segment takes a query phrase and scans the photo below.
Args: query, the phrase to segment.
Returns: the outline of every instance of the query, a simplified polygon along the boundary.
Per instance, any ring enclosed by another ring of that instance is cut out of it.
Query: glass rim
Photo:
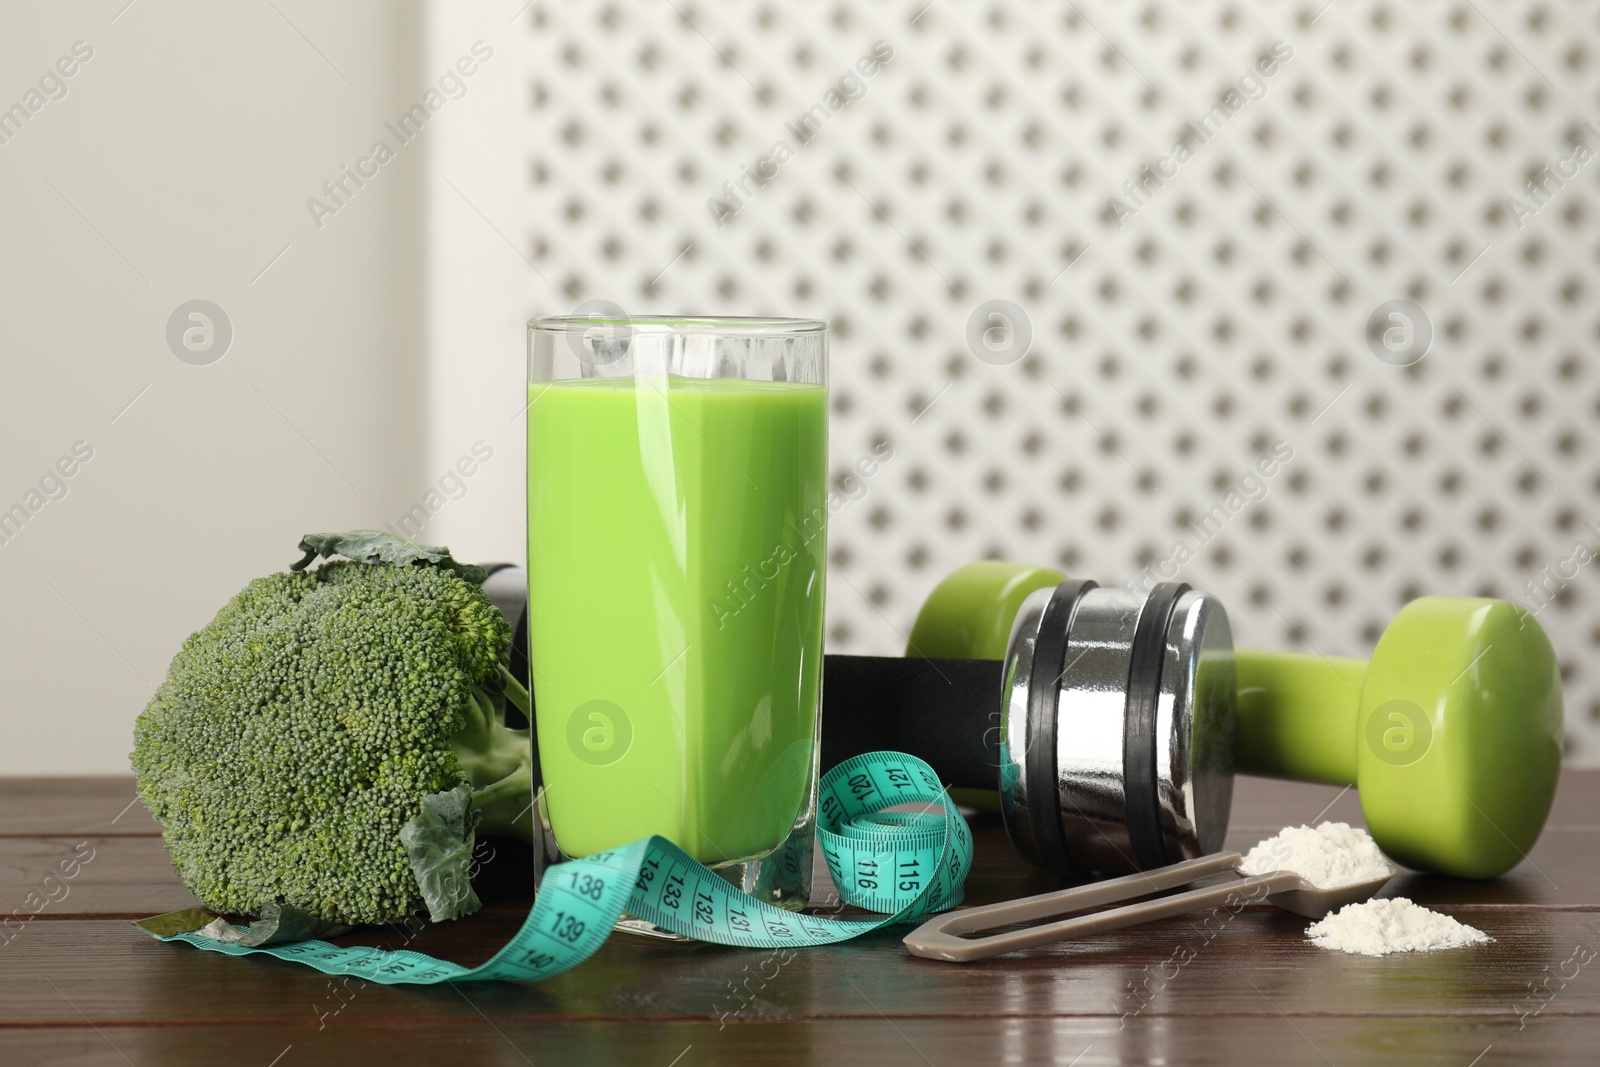
[[[615,327],[646,334],[696,334],[716,336],[781,336],[823,333],[829,330],[828,321],[817,319],[776,317],[643,315],[639,316],[597,316],[543,316],[529,320],[528,329],[535,332],[558,334],[582,333],[597,327]]]

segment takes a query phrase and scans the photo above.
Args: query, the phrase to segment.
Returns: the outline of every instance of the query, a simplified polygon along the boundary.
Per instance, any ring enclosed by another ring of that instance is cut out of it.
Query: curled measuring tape
[[[818,839],[843,903],[887,915],[876,919],[831,919],[789,911],[746,895],[663,837],[655,836],[551,867],[545,873],[531,913],[513,939],[486,963],[473,969],[413,951],[339,946],[317,940],[250,948],[188,931],[160,937],[231,955],[265,954],[304,964],[328,974],[353,976],[385,985],[487,980],[539,981],[571,969],[597,952],[624,911],[678,934],[698,940],[752,948],[825,945],[844,941],[894,923],[914,920],[959,903],[973,853],[969,829],[930,767],[915,757],[890,751],[860,754],[836,767],[821,779]],[[886,808],[914,802],[940,806],[928,813],[884,812]]]

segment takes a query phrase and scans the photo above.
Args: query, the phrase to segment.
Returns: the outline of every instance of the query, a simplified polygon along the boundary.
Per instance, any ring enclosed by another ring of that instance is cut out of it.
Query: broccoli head
[[[311,535],[300,545],[307,555],[293,570],[253,580],[182,647],[162,684],[136,723],[132,758],[140,798],[160,823],[175,869],[191,892],[214,912],[257,915],[270,906],[296,908],[328,923],[381,923],[405,916],[421,897],[438,919],[468,913],[478,906],[465,877],[475,830],[528,837],[531,827],[530,732],[504,726],[506,701],[528,712],[527,692],[507,671],[511,629],[480,587],[483,570],[452,561],[447,550],[415,546],[385,534]],[[317,555],[350,557],[303,570]],[[440,891],[440,872],[456,877]]]

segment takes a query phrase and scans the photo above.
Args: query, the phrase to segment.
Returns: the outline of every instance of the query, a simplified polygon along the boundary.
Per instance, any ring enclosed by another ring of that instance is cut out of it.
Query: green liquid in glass
[[[827,390],[821,386],[782,382],[658,377],[564,381],[531,385],[528,429],[530,634],[539,752],[549,818],[563,853],[583,856],[651,834],[664,835],[706,863],[755,858],[779,846],[809,798],[821,666],[825,559]]]

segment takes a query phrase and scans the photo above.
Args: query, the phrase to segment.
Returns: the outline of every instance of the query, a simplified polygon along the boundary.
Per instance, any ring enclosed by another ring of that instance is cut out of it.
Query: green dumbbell
[[[1130,663],[1141,640],[1168,664],[1160,693],[1174,693],[1185,722],[1160,726],[1196,753],[1228,743],[1232,760],[1215,756],[1156,783],[1155,790],[1205,792],[1208,799],[1160,809],[1170,857],[1219,846],[1234,772],[1357,787],[1369,829],[1384,852],[1413,869],[1469,878],[1492,878],[1516,865],[1536,841],[1548,814],[1559,774],[1562,732],[1561,677],[1549,641],[1532,614],[1510,602],[1478,598],[1426,596],[1404,606],[1381,637],[1369,661],[1232,648],[1226,617],[1213,597],[1167,583],[1146,592],[1089,590],[1050,569],[986,561],[961,568],[941,582],[926,601],[909,638],[908,656],[1009,661],[1055,617],[1065,632],[1059,729],[1051,722],[1052,744],[1069,760],[1082,717],[1104,714],[1105,700],[1071,703],[1077,619],[1100,634],[1125,632]],[[1063,770],[1060,789],[1070,851],[1080,826],[1070,807],[1071,786]],[[1117,675],[1100,648],[1097,654],[1100,692]],[[1053,870],[1064,866],[1040,855],[1012,829],[1018,847]],[[1153,626],[1136,625],[1152,603],[1163,613]],[[1044,605],[1055,596],[1077,598],[1052,614]],[[1110,611],[1120,603],[1127,622],[1119,632]],[[1006,791],[1006,740],[1001,739],[1001,788]],[[1021,769],[1024,757],[1012,754],[1010,765]]]

